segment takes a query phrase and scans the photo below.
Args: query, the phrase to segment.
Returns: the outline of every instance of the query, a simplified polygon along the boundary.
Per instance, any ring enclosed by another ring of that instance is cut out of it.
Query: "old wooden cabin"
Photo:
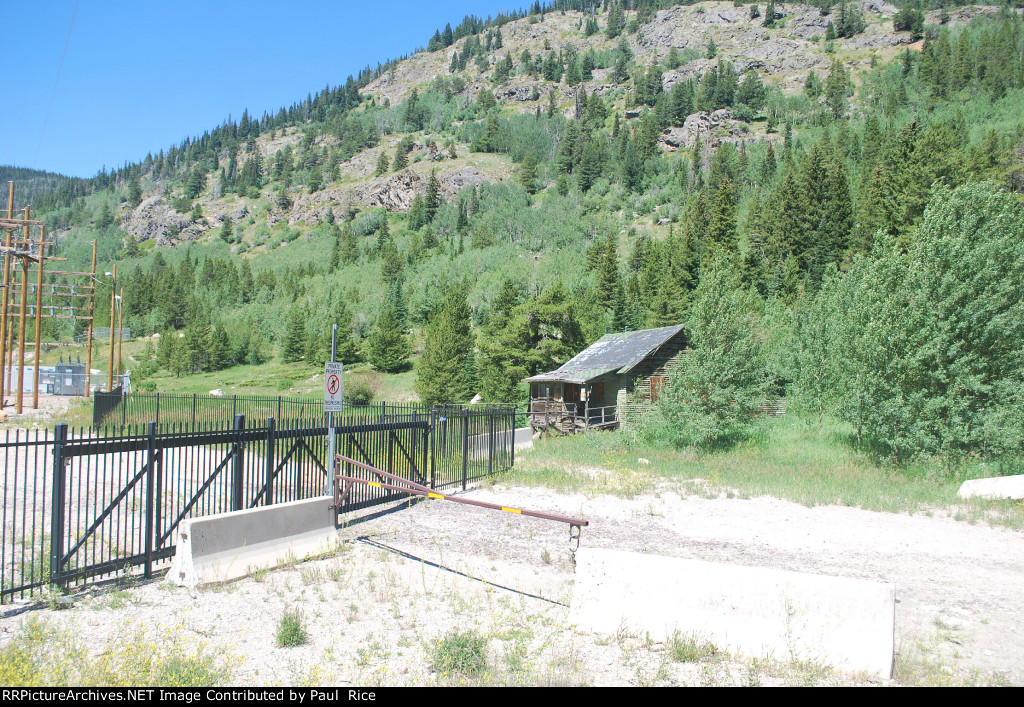
[[[663,390],[672,361],[685,349],[686,337],[683,324],[655,329],[609,334],[603,337],[556,370],[524,379],[530,386],[530,422],[534,430],[558,432],[564,434],[592,428],[608,428],[618,426],[630,406],[639,406],[656,400],[659,391]]]

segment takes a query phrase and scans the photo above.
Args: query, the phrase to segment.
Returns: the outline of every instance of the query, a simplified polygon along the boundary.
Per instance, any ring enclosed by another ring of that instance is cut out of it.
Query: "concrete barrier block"
[[[975,497],[996,500],[1011,499],[1015,500],[1024,499],[1024,475],[1009,476],[967,480],[961,486],[957,495],[962,498],[968,498]]]
[[[248,575],[258,569],[278,567],[291,561],[330,550],[337,537],[331,495],[321,497],[214,515],[183,521],[179,526],[176,552],[167,578],[175,584],[192,587],[201,584],[226,581]]]
[[[840,670],[865,673],[884,678],[891,678],[894,654],[895,584],[600,549],[581,548],[577,553],[576,581],[569,619],[581,629],[597,633],[613,634],[623,628],[664,642],[676,632],[683,636],[703,636],[731,653],[759,658],[814,660]]]
[[[532,436],[533,432],[532,428],[526,427],[528,428],[516,428],[514,431],[514,444],[515,448],[533,448],[533,440]]]

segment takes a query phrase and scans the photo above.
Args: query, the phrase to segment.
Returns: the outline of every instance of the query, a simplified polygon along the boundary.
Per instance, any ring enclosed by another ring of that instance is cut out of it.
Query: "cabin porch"
[[[600,381],[573,383],[562,381],[545,381],[531,384],[531,397],[529,411],[530,424],[535,431],[569,434],[590,429],[605,429],[617,427],[619,423],[615,401],[617,386],[614,382]]]

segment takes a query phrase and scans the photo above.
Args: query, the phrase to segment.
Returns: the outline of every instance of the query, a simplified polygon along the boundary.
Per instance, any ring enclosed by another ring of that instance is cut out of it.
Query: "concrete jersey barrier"
[[[895,584],[601,549],[581,548],[576,552],[576,579],[569,619],[581,629],[597,633],[614,634],[622,628],[665,641],[677,631],[681,637],[702,636],[731,652],[757,658],[814,660],[844,671],[863,672],[886,679],[891,677],[894,655]]]
[[[1001,500],[1008,499],[1015,500],[1024,499],[1024,475],[1012,475],[1014,476],[997,477],[968,480],[963,483],[958,492],[959,498],[968,498],[975,497],[993,500]]]
[[[226,581],[248,575],[258,569],[277,567],[294,560],[331,550],[337,535],[332,497],[326,495],[309,499],[214,515],[183,521],[179,527],[176,551],[167,579],[176,584],[191,587],[201,584]]]

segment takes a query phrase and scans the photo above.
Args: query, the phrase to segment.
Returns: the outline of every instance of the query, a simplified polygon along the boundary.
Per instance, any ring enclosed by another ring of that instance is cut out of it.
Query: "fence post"
[[[160,400],[160,394],[156,392],[156,401],[155,422],[159,427],[159,422]]]
[[[59,581],[63,551],[64,534],[65,478],[65,460],[63,456],[63,448],[67,441],[68,427],[67,423],[58,423],[55,428],[55,434],[53,450],[53,485],[51,501],[51,546],[50,569],[50,583],[56,585]]]
[[[265,473],[266,482],[265,505],[269,506],[273,504],[273,497],[274,493],[273,484],[275,437],[275,427],[276,423],[275,418],[272,417],[267,420],[267,435]]]
[[[418,469],[416,463],[416,453],[417,431],[415,426],[417,421],[416,410],[412,409],[412,418],[413,426],[411,429],[411,451],[410,455],[412,460],[413,472],[412,480],[413,480],[419,483],[416,479],[416,475],[425,480],[425,474],[422,473],[422,470]]]
[[[196,429],[197,400],[197,394],[193,393],[192,418],[192,431],[194,432]]]
[[[236,394],[234,395],[233,396],[232,417],[233,419],[237,413],[237,394]]]
[[[494,440],[494,409],[488,409],[489,436],[488,439],[488,476],[490,476],[493,472]]]
[[[146,465],[147,470],[146,479],[146,529],[144,575],[146,579],[152,578],[153,553],[154,549],[154,537],[156,516],[155,509],[155,467],[156,461],[155,444],[156,422],[148,422],[147,429]]]
[[[465,491],[467,486],[468,458],[469,417],[469,412],[468,408],[463,408],[463,434],[462,457],[462,490]]]
[[[233,430],[236,434],[234,444],[232,467],[232,511],[242,510],[244,505],[243,495],[244,485],[244,444],[241,433],[245,430],[245,415],[235,415]]]
[[[123,431],[126,424],[126,414],[127,400],[122,387],[121,394],[122,423],[121,427]]]
[[[436,444],[435,440],[437,419],[436,412],[436,407],[432,406],[431,413],[430,426],[426,436],[425,459],[428,467],[429,481],[428,485],[432,488],[436,488],[435,483],[435,461],[434,452]]]
[[[511,437],[509,451],[509,471],[514,467],[514,457],[516,430],[516,424],[517,406],[513,405],[511,409],[511,424],[510,433]]]
[[[279,420],[280,418],[281,420],[282,399],[280,395],[279,395],[277,399],[277,415],[275,419]]]

